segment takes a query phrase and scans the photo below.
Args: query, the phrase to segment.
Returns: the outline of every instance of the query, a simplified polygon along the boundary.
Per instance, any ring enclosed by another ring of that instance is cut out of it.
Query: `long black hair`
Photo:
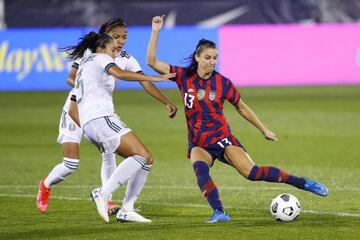
[[[195,56],[197,55],[199,56],[205,49],[210,48],[216,49],[216,45],[213,41],[205,39],[201,39],[198,43],[195,50],[189,57],[185,58],[185,60],[189,62],[189,65],[185,68],[186,70],[189,74],[190,75],[194,74],[197,70],[198,66],[198,62],[196,61]]]
[[[123,19],[117,18],[112,18],[110,19],[100,27],[99,32],[100,33],[104,34],[108,34],[111,30],[117,27],[124,27],[126,28],[127,26]]]
[[[82,37],[77,45],[73,46],[66,47],[62,50],[66,52],[70,55],[68,57],[70,61],[73,61],[77,59],[82,58],[86,50],[89,49],[92,53],[96,52],[97,47],[104,48],[105,48],[108,43],[113,40],[109,35],[100,33],[96,33],[93,31]]]
[[[107,35],[110,31],[117,27],[127,27],[126,23],[122,19],[118,18],[111,18],[100,27],[98,33],[93,32],[93,31],[81,38],[78,44],[78,45],[62,48],[62,51],[66,51],[69,55],[68,57],[69,61],[73,61],[79,58],[82,58],[85,52],[88,48],[92,51],[90,52],[95,52],[97,47],[105,48],[105,45],[110,41],[111,37]]]

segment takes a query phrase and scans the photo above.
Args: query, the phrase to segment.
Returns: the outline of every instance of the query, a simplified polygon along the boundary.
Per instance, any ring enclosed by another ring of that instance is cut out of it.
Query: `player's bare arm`
[[[110,68],[108,71],[109,74],[117,78],[130,81],[168,81],[168,78],[172,78],[176,76],[176,74],[170,73],[165,74],[157,76],[150,76],[142,74],[124,70],[115,65],[111,67]]]
[[[272,141],[277,141],[276,135],[265,127],[256,115],[252,110],[252,109],[245,104],[240,98],[239,101],[235,106],[236,109],[242,117],[243,117],[249,122],[261,131],[265,138]]]
[[[147,50],[147,65],[149,66],[159,73],[165,74],[170,72],[170,66],[168,63],[161,61],[156,58],[157,46],[158,39],[161,28],[162,28],[165,16],[164,15],[162,16],[155,16],[152,21],[152,31]]]
[[[175,116],[177,112],[177,108],[175,104],[174,104],[164,95],[162,93],[152,82],[146,81],[141,81],[140,83],[147,93],[161,102],[167,107],[168,111],[168,116],[171,118],[175,117]]]

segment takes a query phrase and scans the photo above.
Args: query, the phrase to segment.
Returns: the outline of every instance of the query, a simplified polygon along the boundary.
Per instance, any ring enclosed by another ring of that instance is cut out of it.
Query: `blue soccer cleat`
[[[304,178],[305,182],[304,189],[305,190],[324,197],[328,195],[328,189],[323,185],[324,184],[318,183],[307,178]]]
[[[215,211],[211,217],[207,222],[206,220],[206,223],[210,223],[225,222],[230,221],[230,217],[227,213],[217,210],[215,210]]]

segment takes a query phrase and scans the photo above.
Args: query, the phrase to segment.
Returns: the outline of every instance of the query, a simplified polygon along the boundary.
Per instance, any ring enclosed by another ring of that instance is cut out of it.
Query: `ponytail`
[[[89,49],[92,53],[96,52],[97,47],[104,48],[105,48],[106,45],[112,38],[106,34],[102,34],[100,33],[98,34],[93,31],[92,31],[80,39],[79,43],[77,45],[73,46],[66,47],[62,50],[69,54],[68,58],[71,62],[75,60],[83,57],[86,50]]]

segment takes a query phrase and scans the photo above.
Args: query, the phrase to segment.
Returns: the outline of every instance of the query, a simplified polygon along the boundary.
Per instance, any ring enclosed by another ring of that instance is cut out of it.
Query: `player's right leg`
[[[42,179],[39,184],[39,188],[37,198],[37,206],[40,212],[46,212],[48,208],[48,204],[51,192],[51,187],[56,184],[64,180],[66,176],[76,171],[79,165],[79,145],[81,141],[82,133],[82,129],[77,126],[67,114],[66,112],[63,112],[59,126],[59,132],[58,143],[62,144],[63,153],[63,157],[62,162],[54,167],[47,177]]]
[[[101,175],[102,185],[104,185],[111,175],[116,168],[116,158],[114,153],[102,153],[102,158]],[[111,196],[110,199],[108,202],[108,216],[113,215],[117,213],[121,207],[112,201]]]
[[[79,165],[79,161],[78,157],[79,147],[79,143],[64,143],[63,148],[64,152],[72,152],[72,154],[64,154],[63,161],[59,164],[54,167],[47,177],[43,178],[40,182],[39,187],[37,198],[37,205],[40,212],[46,212],[48,208],[48,203],[50,196],[52,186],[62,181],[70,174],[76,171]]]
[[[190,156],[191,160],[197,180],[198,185],[201,191],[214,211],[213,215],[210,218],[206,223],[212,223],[229,221],[230,219],[229,214],[225,213],[219,194],[217,187],[213,181],[209,173],[210,168],[208,167],[212,165],[212,158],[208,152],[202,148],[196,146],[191,149]]]

